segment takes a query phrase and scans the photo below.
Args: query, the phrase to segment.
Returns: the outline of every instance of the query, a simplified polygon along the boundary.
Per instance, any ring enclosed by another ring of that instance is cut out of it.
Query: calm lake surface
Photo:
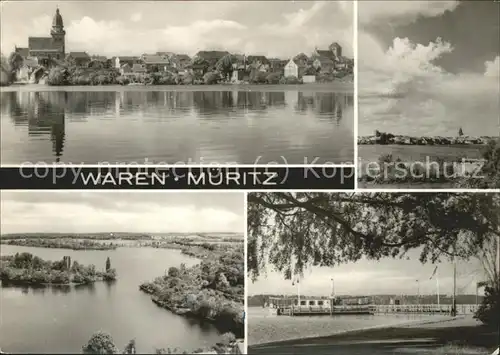
[[[175,250],[147,248],[119,248],[113,251],[80,251],[12,246],[1,244],[1,255],[10,255],[19,252],[29,252],[44,259],[58,260],[67,255],[83,264],[95,264],[97,269],[104,269],[106,258],[110,257],[112,265],[117,270],[118,278],[114,284],[96,283],[92,286],[70,287],[55,287],[38,289],[18,287],[0,287],[0,348],[6,353],[81,353],[81,348],[90,338],[93,333],[102,330],[111,334],[118,348],[122,351],[128,341],[135,338],[138,353],[154,353],[155,348],[179,348],[191,351],[201,347],[212,347],[220,338],[219,332],[211,325],[203,324],[178,316],[156,306],[147,294],[139,291],[138,285],[164,274],[167,268],[185,263],[187,267],[199,263],[196,259],[188,257]]]
[[[43,91],[22,89],[1,92],[1,164],[19,164],[25,162],[55,162],[96,164],[102,162],[115,164],[132,162],[140,164],[217,163],[263,164],[274,162],[285,164],[309,164],[317,158],[316,163],[349,163],[354,161],[353,108],[353,95],[349,91],[337,92],[333,90],[281,86],[270,88],[256,86],[247,88],[220,88],[212,89],[164,88],[162,92],[155,89],[102,87],[93,91],[75,88]]]
[[[286,340],[299,339],[303,338],[327,336],[342,332],[357,330],[370,327],[386,326],[416,322],[428,319],[434,319],[447,318],[443,316],[413,315],[370,315],[328,316],[294,317],[270,315],[267,308],[257,307],[248,307],[248,346],[255,345]]]

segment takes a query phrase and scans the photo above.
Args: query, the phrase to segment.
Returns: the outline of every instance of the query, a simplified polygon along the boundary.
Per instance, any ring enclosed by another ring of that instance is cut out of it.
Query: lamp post
[[[416,280],[417,284],[417,304],[420,305],[420,283],[419,279]]]

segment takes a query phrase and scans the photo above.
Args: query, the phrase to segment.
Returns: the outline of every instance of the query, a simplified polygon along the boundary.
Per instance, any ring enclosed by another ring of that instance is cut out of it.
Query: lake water
[[[18,252],[29,252],[44,259],[59,260],[66,255],[82,264],[95,264],[97,269],[104,269],[106,258],[110,257],[112,265],[117,270],[118,279],[114,284],[96,283],[92,286],[65,288],[56,287],[39,289],[23,287],[0,287],[0,348],[6,353],[81,353],[81,348],[95,332],[101,330],[110,334],[121,352],[130,339],[136,339],[138,353],[154,353],[155,348],[179,348],[191,351],[201,347],[212,347],[220,338],[220,334],[212,325],[199,323],[193,320],[178,316],[156,306],[148,295],[139,290],[139,284],[164,274],[169,267],[184,263],[188,266],[198,263],[197,259],[188,257],[175,250],[146,248],[119,248],[113,251],[78,251],[1,245],[1,255],[9,255]]]
[[[164,88],[162,92],[146,88],[102,88],[94,90],[72,88],[68,91],[31,91],[24,89],[1,92],[1,164],[20,164],[24,162],[55,162],[96,164],[100,162],[149,164],[202,163],[229,163],[252,164],[256,163],[309,164],[317,158],[316,163],[349,163],[354,161],[353,94],[295,87],[256,88],[234,89],[223,88],[206,90],[185,88]]]
[[[248,307],[248,346],[280,341],[313,337],[327,336],[342,332],[364,329],[364,328],[402,324],[406,324],[410,322],[416,322],[428,319],[438,319],[447,317],[423,315],[369,315],[327,316],[295,317],[270,315],[268,308],[256,307]]]

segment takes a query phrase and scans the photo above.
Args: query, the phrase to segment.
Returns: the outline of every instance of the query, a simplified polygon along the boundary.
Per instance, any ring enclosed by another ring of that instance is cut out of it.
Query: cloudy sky
[[[300,282],[300,292],[304,295],[329,296],[332,289],[331,278],[334,278],[335,289],[337,294],[341,295],[406,294],[417,294],[419,286],[421,294],[436,294],[437,290],[436,280],[430,278],[436,265],[428,264],[421,264],[418,260],[418,252],[409,253],[410,260],[393,259],[389,258],[378,261],[362,260],[356,263],[345,264],[332,268],[312,268],[307,270]],[[254,283],[248,283],[249,294],[286,294],[293,295],[297,294],[297,287],[292,285],[291,280],[284,280],[282,275],[268,270],[267,276],[262,276]],[[457,293],[475,294],[475,281],[481,281],[481,270],[480,263],[474,260],[466,262],[457,262]],[[451,294],[453,289],[453,267],[451,262],[444,262],[438,264],[438,271],[440,294]]]
[[[204,49],[223,49],[242,53],[286,57],[302,52],[309,53],[316,47],[326,47],[335,40],[342,45],[346,54],[352,56],[353,38],[353,6],[351,1],[298,1],[292,2],[274,1],[224,1],[130,2],[108,1],[67,2],[27,1],[17,2],[2,2],[1,40],[4,53],[11,51],[14,45],[27,46],[28,36],[49,36],[53,16],[58,4],[65,24],[68,51],[87,51],[92,54],[113,55],[139,54],[160,51],[171,51],[192,54]]]
[[[499,134],[498,109],[500,105],[499,67],[500,43],[500,19],[498,15],[500,4],[493,1],[440,1],[359,1],[358,6],[358,33],[360,112],[359,134],[370,134],[376,129],[405,134],[455,134],[461,126],[465,134],[476,135]],[[378,101],[375,95],[383,95]]]
[[[1,234],[49,232],[59,233],[136,232],[164,233],[169,232],[219,232],[244,233],[244,201],[242,193],[201,193],[141,192],[41,191],[1,191]]]

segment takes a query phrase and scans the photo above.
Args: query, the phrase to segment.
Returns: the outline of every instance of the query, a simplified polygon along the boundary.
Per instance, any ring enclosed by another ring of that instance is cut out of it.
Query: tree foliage
[[[233,71],[233,57],[231,54],[227,54],[218,61],[216,65],[216,69],[223,75],[225,79],[229,80]]]
[[[498,194],[436,193],[289,193],[251,193],[248,197],[248,271],[254,279],[269,264],[289,278],[293,275],[302,273],[307,266],[333,266],[337,264],[356,261],[362,258],[377,259],[385,257],[404,257],[409,250],[420,248],[420,262],[437,262],[440,258],[457,256],[467,258],[478,253],[487,239],[500,233],[500,203]]]
[[[493,327],[498,328],[500,324],[500,289],[491,285],[485,286],[485,295],[480,306],[473,317],[485,324]]]
[[[114,343],[112,337],[108,334],[100,331],[92,335],[88,342],[83,347],[82,345],[82,350],[83,354],[118,354],[119,350]]]
[[[107,273],[111,268],[111,262],[109,257],[107,257],[106,262],[105,269]]]
[[[18,53],[16,52],[12,52],[9,57],[8,61],[10,66],[11,72],[11,81],[13,82],[16,80],[17,72],[22,66],[24,61],[23,57]]]
[[[487,189],[493,189],[500,188],[500,139],[489,140],[487,145],[482,150],[482,157],[484,160],[484,164],[479,168],[478,172],[469,178],[462,179],[459,183],[457,187],[464,188]]]

